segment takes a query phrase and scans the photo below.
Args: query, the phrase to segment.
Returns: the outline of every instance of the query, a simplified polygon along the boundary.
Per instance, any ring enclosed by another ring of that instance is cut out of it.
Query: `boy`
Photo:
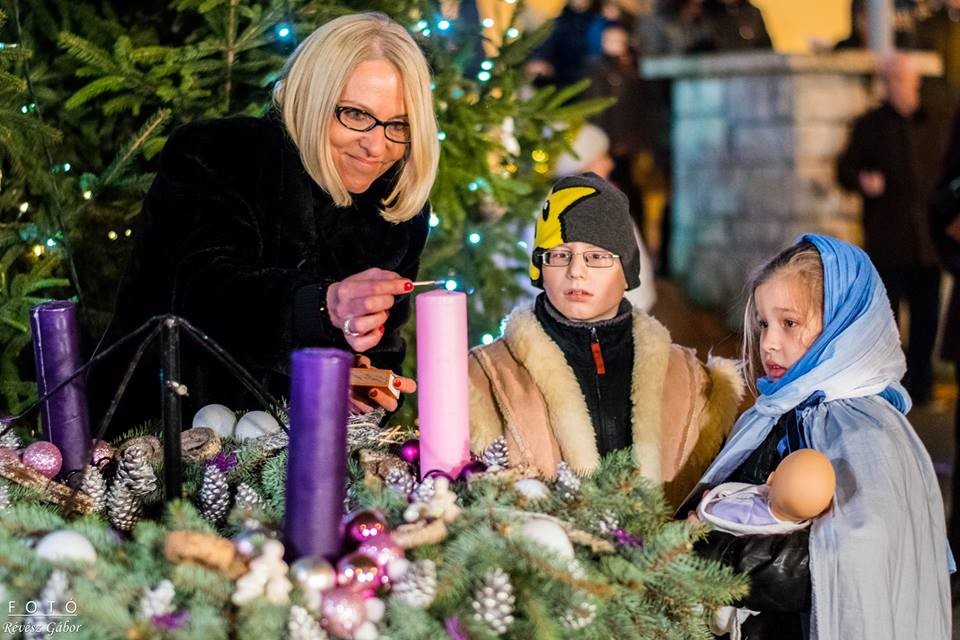
[[[667,330],[654,319],[630,306],[623,293],[640,285],[638,252],[626,196],[594,173],[564,177],[554,185],[537,220],[530,272],[533,285],[544,290],[532,305],[519,306],[506,319],[502,338],[470,351],[471,447],[479,452],[500,435],[507,439],[512,464],[530,464],[551,478],[559,461],[566,461],[577,474],[586,474],[598,468],[601,455],[630,446],[643,475],[663,484],[669,500],[675,505],[681,501],[716,453],[734,420],[744,385],[732,361],[714,358],[704,367],[692,351],[672,344]]]

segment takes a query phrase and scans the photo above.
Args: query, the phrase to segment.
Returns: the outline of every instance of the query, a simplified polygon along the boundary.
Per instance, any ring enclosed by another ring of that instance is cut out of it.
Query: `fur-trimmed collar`
[[[548,336],[536,318],[530,305],[514,309],[505,322],[504,339],[513,355],[528,371],[543,395],[548,409],[551,429],[559,445],[563,458],[577,474],[586,474],[598,468],[600,460],[591,419],[575,375],[560,349]],[[670,334],[658,321],[638,310],[634,310],[632,322],[634,357],[631,391],[632,409],[633,453],[643,475],[656,481],[661,481],[660,443],[661,402],[670,346]]]

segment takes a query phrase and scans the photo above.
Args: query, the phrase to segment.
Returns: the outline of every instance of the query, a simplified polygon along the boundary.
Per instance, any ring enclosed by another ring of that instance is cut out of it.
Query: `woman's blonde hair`
[[[799,281],[802,287],[805,306],[804,315],[807,321],[819,314],[823,314],[823,268],[820,254],[811,242],[804,240],[785,249],[757,270],[748,285],[749,293],[744,311],[742,356],[747,384],[753,394],[757,396],[756,380],[764,373],[760,351],[760,329],[757,323],[755,298],[757,288],[777,276],[793,276]]]
[[[405,109],[411,132],[411,138],[393,189],[382,201],[381,215],[391,222],[402,222],[415,216],[426,203],[436,175],[439,156],[437,126],[433,110],[430,73],[426,59],[414,40],[402,26],[380,13],[360,13],[339,17],[321,26],[301,43],[287,61],[274,92],[274,102],[281,111],[286,129],[299,150],[306,171],[332,198],[335,204],[342,207],[349,206],[352,200],[335,167],[329,142],[329,128],[334,125],[334,110],[348,80],[359,64],[371,60],[386,60],[396,69],[401,79]]]

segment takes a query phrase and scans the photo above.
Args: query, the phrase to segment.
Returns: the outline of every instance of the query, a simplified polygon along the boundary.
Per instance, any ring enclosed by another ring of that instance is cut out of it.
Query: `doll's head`
[[[775,380],[784,376],[789,368],[801,358],[821,333],[823,313],[823,268],[819,253],[810,241],[803,241],[786,249],[762,267],[753,279],[749,288],[750,294],[745,308],[743,358],[748,370],[746,378],[752,390],[756,392],[754,385],[761,371],[769,378]]]
[[[771,511],[779,520],[794,521],[806,520],[820,515],[830,504],[834,493],[836,481],[834,469],[826,456],[814,449],[800,449],[786,456],[768,478],[770,505]]]
[[[530,273],[532,284],[544,289],[551,304],[567,318],[579,321],[595,321],[609,318],[615,315],[626,290],[639,286],[639,251],[626,196],[614,186],[592,173],[564,177],[555,183],[536,221],[535,247],[532,251]]]

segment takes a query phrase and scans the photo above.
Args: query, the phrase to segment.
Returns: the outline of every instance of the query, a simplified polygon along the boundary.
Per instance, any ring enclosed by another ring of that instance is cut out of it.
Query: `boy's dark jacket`
[[[392,270],[407,278],[415,278],[427,234],[428,206],[415,217],[397,225],[379,216],[379,202],[388,191],[392,174],[388,172],[347,208],[336,207],[304,170],[298,153],[275,111],[262,118],[232,118],[187,124],[174,132],[163,151],[159,171],[143,205],[135,231],[135,246],[118,293],[114,317],[100,348],[106,347],[156,314],[173,313],[184,317],[227,349],[278,397],[288,395],[288,353],[301,346],[328,346],[349,350],[342,333],[321,310],[328,284],[372,267]],[[228,372],[185,340],[181,369],[194,408],[216,401],[237,410],[254,404]],[[114,431],[128,429],[137,421],[160,412],[156,357],[147,359],[127,393]],[[398,370],[405,352],[399,329],[410,314],[410,300],[406,296],[391,309],[382,341],[369,354],[375,366]],[[101,412],[133,353],[131,348],[96,369],[95,382],[88,387],[98,393]]]

